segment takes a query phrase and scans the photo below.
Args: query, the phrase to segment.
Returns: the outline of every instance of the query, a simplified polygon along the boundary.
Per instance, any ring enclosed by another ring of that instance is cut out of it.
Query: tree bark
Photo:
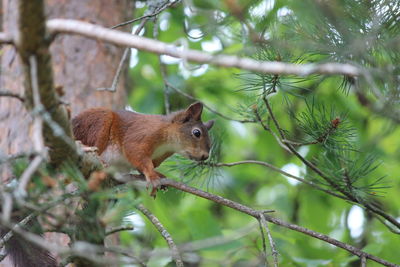
[[[96,91],[96,88],[110,86],[124,49],[86,38],[77,36],[58,36],[50,47],[51,52],[55,86],[62,89],[65,95],[62,99],[70,105],[72,117],[88,107],[101,106],[113,108],[123,108],[126,95],[125,73],[123,73],[116,92]],[[70,0],[46,0],[46,18],[70,18],[88,21],[106,26],[112,26],[126,20],[133,8],[130,0],[109,1],[105,0],[92,1]],[[0,154],[15,154],[32,150],[31,138],[32,122],[31,116],[26,111],[22,102],[14,98],[0,97]],[[11,46],[2,47],[0,89],[6,90],[23,95],[24,91],[23,76],[23,70],[16,50]],[[17,33],[17,0],[3,0],[3,19],[4,31],[16,37]],[[3,168],[0,172],[3,181],[9,178],[10,172]]]
[[[72,117],[88,107],[101,106],[113,108],[123,108],[126,95],[125,90],[126,86],[125,82],[125,75],[122,76],[118,87],[115,93],[95,90],[101,87],[110,87],[120,59],[124,50],[115,46],[87,38],[76,36],[61,35],[56,38],[51,47],[55,77],[56,86],[62,86],[65,92],[65,99],[71,103]],[[131,1],[127,0],[108,1],[108,0],[87,1],[75,0],[47,0],[47,7],[48,19],[53,18],[72,18],[91,22],[108,27],[110,27],[128,19],[133,9]],[[128,29],[120,29],[129,31]]]
[[[60,94],[65,94],[62,98],[64,102],[70,103],[71,117],[85,109],[96,106],[102,106],[112,108],[123,108],[126,94],[125,87],[126,76],[123,71],[116,93],[95,90],[100,87],[110,87],[124,49],[86,38],[75,36],[60,36],[55,38],[50,47],[54,82]],[[46,0],[46,18],[70,18],[88,21],[105,26],[112,26],[126,20],[133,10],[132,1],[126,0],[111,1],[105,0],[90,1],[74,0]],[[0,97],[0,159],[6,155],[10,155],[32,151],[32,118],[25,108],[25,104],[16,98]],[[13,46],[3,46],[1,52],[0,90],[6,90],[21,95],[25,94],[24,71],[21,59]],[[18,38],[18,13],[17,0],[2,0],[2,19],[4,31]],[[2,165],[0,169],[0,178],[3,183],[12,178],[9,166]],[[65,245],[68,238],[51,234],[45,236]],[[7,259],[2,262],[0,266],[11,266]]]

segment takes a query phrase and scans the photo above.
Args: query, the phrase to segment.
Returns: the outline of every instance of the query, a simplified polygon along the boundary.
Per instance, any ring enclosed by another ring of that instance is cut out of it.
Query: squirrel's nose
[[[201,157],[201,161],[202,159],[203,161],[207,159],[208,159],[209,155],[207,152],[205,155],[204,153]]]

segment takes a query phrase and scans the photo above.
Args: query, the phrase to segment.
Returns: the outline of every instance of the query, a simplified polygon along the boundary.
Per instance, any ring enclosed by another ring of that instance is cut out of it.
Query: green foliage
[[[334,106],[330,108],[323,104],[316,104],[314,98],[311,103],[306,101],[306,105],[307,109],[299,114],[292,114],[295,118],[300,129],[306,136],[305,137],[304,143],[319,143],[326,149],[329,151],[334,152],[334,150],[354,150],[354,138],[356,137],[355,128],[349,123],[346,113],[339,113],[335,111]]]
[[[400,6],[396,1],[382,0],[361,1],[349,0],[320,1],[276,0],[238,0],[208,1],[184,1],[164,11],[156,19],[147,21],[144,36],[153,38],[153,27],[159,27],[158,39],[165,42],[182,44],[183,48],[202,50],[217,55],[221,53],[253,58],[260,61],[271,61],[297,64],[348,63],[360,67],[363,73],[358,77],[317,75],[303,76],[268,74],[216,67],[206,64],[200,66],[181,60],[138,51],[135,64],[129,71],[132,81],[127,104],[142,113],[165,113],[166,100],[173,110],[178,110],[197,100],[207,104],[202,116],[204,121],[218,118],[210,133],[213,141],[209,160],[197,163],[175,154],[158,168],[165,175],[260,210],[271,209],[277,211],[271,215],[325,234],[392,262],[399,263],[398,250],[400,243],[398,236],[379,220],[371,205],[395,218],[399,218],[400,163],[399,119],[400,97],[400,53],[399,48]],[[66,232],[75,240],[86,240],[102,245],[107,228],[133,224],[135,231],[124,231],[119,234],[121,244],[141,257],[148,266],[174,266],[171,256],[162,252],[168,245],[150,222],[135,207],[141,202],[155,214],[180,247],[198,247],[183,257],[195,266],[263,266],[264,260],[261,235],[254,218],[206,200],[170,188],[167,192],[159,192],[156,199],[131,184],[106,186],[103,182],[94,187],[92,182],[106,174],[97,172],[86,180],[76,166],[66,163],[59,171],[43,163],[32,177],[27,193],[33,205],[24,208],[35,211],[45,210],[48,217],[39,218],[50,231]],[[360,259],[352,254],[321,241],[276,225],[268,224],[279,253],[279,266],[358,266]],[[231,166],[224,163],[257,160],[271,164],[282,170],[342,196],[345,200],[289,178],[269,168],[247,162]],[[24,157],[13,161],[14,177],[20,177],[29,165],[30,157]],[[145,15],[149,1],[138,1],[135,17]],[[356,228],[352,211],[355,206],[365,208]],[[66,211],[64,215],[52,214],[51,207],[60,207]],[[268,262],[273,262],[268,248]],[[378,266],[369,260],[368,266]]]
[[[326,1],[303,1],[291,0],[269,1],[193,1],[169,10],[169,28],[159,32],[160,41],[172,42],[184,38],[188,43],[188,47],[205,50],[211,41],[217,49],[211,53],[221,53],[252,57],[257,60],[290,62],[296,64],[333,62],[354,64],[363,68],[366,74],[359,77],[314,75],[302,77],[290,75],[273,75],[207,66],[205,71],[197,73],[183,61],[167,62],[168,82],[190,95],[200,100],[227,117],[248,123],[218,119],[214,133],[223,132],[223,137],[214,143],[218,147],[206,163],[197,163],[175,156],[160,167],[162,172],[195,185],[207,186],[210,191],[259,209],[275,209],[281,218],[327,234],[342,241],[359,246],[367,245],[366,250],[398,263],[397,255],[384,252],[392,250],[398,242],[397,237],[375,218],[365,216],[360,236],[350,235],[350,225],[346,220],[351,207],[348,203],[302,184],[293,183],[282,175],[264,167],[246,164],[229,168],[216,166],[218,162],[231,162],[254,159],[264,161],[281,168],[292,168],[297,175],[315,182],[328,189],[348,193],[363,203],[375,203],[397,218],[400,202],[395,194],[400,189],[398,161],[400,157],[398,124],[391,123],[399,107],[399,58],[398,42],[399,24],[398,17],[400,8],[394,1],[376,0],[367,2],[346,0]],[[250,223],[253,219],[229,209],[219,207],[209,202],[171,190],[152,201],[143,193],[143,201],[160,219],[179,244],[213,236],[229,236],[228,233]],[[351,266],[359,259],[346,252],[300,234],[274,226],[271,231],[277,246],[281,266]],[[139,52],[139,63],[130,71],[135,83],[129,102],[138,111],[147,112],[162,111],[163,83],[156,57]],[[261,263],[257,257],[262,249],[258,230],[254,231],[241,238],[233,247],[224,248],[224,256],[215,248],[197,251],[202,259],[201,266],[254,266]],[[298,145],[293,146],[306,160],[316,165],[330,180],[323,179],[309,168],[298,158],[284,150],[275,139],[279,135],[264,101],[265,95],[284,134]],[[145,233],[133,235],[131,244],[147,240],[145,246],[166,247],[150,226]],[[168,98],[174,109],[182,108],[192,101],[171,90]],[[203,116],[207,120],[218,116],[205,109]],[[150,66],[153,72],[152,78],[142,74]],[[379,243],[379,251],[373,248],[372,243]],[[386,237],[379,240],[374,239],[377,235]],[[265,127],[275,132],[274,137]],[[151,38],[151,30],[146,35]]]

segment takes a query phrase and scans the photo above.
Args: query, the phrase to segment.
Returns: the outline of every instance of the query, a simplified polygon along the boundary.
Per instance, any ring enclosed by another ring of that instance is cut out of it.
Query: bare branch
[[[129,53],[129,49],[131,48],[125,48],[122,56],[118,65],[118,67],[115,75],[114,76],[111,86],[112,87],[105,87],[97,88],[98,91],[106,91],[115,92],[117,87],[122,69],[127,58]]]
[[[180,0],[178,0],[170,2],[167,0],[165,4],[153,13],[151,14],[146,15],[130,20],[116,25],[111,27],[111,29],[113,29],[130,24],[131,24],[144,19],[149,19],[156,16],[166,9],[182,1]]]
[[[161,59],[161,55],[158,55],[158,61],[159,63],[161,76],[163,80],[164,84],[163,95],[164,93],[164,104],[165,112],[166,114],[170,114],[171,110],[169,98],[169,87],[167,79],[168,78],[167,67],[163,62]],[[156,19],[155,19],[153,27],[153,37],[154,39],[158,39],[158,24]]]
[[[113,79],[112,84],[110,88],[99,88],[96,90],[102,91],[106,91],[115,92],[118,85],[118,84],[123,67],[125,62],[128,57],[130,49],[131,48],[126,48],[125,47],[124,52],[121,58],[115,75]],[[134,35],[138,35],[140,32],[144,27],[147,21],[147,19],[145,20],[143,20],[136,30],[134,34]]]
[[[259,215],[259,220],[261,227],[263,227],[265,230],[267,234],[271,249],[273,258],[274,260],[274,267],[277,267],[278,265],[278,252],[276,248],[276,246],[271,234],[268,226],[263,212],[260,212]]]
[[[25,189],[27,186],[33,175],[39,167],[40,165],[43,161],[43,156],[39,155],[34,158],[34,159],[24,171],[19,179],[19,183],[17,188],[15,192],[17,198],[26,196],[26,192]]]
[[[0,253],[0,262],[2,262],[5,258],[5,256],[6,258],[8,254],[7,253],[5,250],[1,250]]]
[[[293,64],[274,61],[259,61],[252,59],[220,54],[221,55],[215,55],[196,50],[187,49],[183,51],[174,45],[143,37],[135,36],[127,33],[105,28],[101,26],[81,21],[66,19],[52,19],[47,21],[47,28],[50,32],[57,33],[65,33],[76,34],[108,42],[117,45],[131,47],[158,54],[163,54],[182,59],[199,63],[205,63],[223,67],[233,67],[264,73],[281,75],[282,74],[286,75],[290,74],[295,75],[305,76],[313,74],[335,74],[353,76],[357,76],[361,74],[361,70],[359,68],[349,64],[332,63],[316,64]]]
[[[367,260],[365,256],[362,256],[361,259],[361,267],[366,267],[367,266],[366,262]]]
[[[139,204],[135,207],[138,209],[148,218],[160,233],[166,241],[172,253],[172,257],[178,267],[182,267],[184,266],[178,249],[173,240],[171,236],[165,228],[154,214],[153,214],[146,208],[141,204]]]
[[[38,153],[34,159],[24,171],[19,180],[19,184],[15,191],[17,197],[26,197],[26,188],[33,175],[39,167],[44,160],[46,156],[46,150],[44,145],[43,136],[43,120],[39,114],[34,114],[34,120],[33,124],[34,128],[33,135],[33,143],[35,151]],[[37,61],[35,56],[30,56],[29,60],[31,73],[30,77],[33,95],[34,109],[38,111],[43,108],[40,100],[37,67]]]
[[[134,230],[134,227],[131,225],[127,225],[129,226],[121,226],[110,229],[104,234],[107,236],[118,232],[125,231],[129,231]]]
[[[26,157],[32,157],[37,155],[38,153],[34,151],[30,151],[32,152],[24,152],[8,155],[3,156],[2,154],[0,157],[0,164],[1,164],[15,160]]]
[[[283,220],[267,215],[265,215],[265,220],[272,223],[307,235],[312,237],[323,241],[345,250],[356,256],[363,257],[377,262],[386,266],[395,267],[399,267],[399,265],[392,263],[370,254],[363,251],[355,247],[345,243],[339,241],[326,235],[319,233],[298,225],[283,221]],[[188,193],[210,200],[217,203],[231,208],[243,213],[250,215],[258,220],[260,212],[256,210],[244,205],[222,197],[191,187],[187,185],[170,179],[165,178],[161,180],[161,185],[169,186]]]
[[[253,231],[255,227],[254,223],[250,223],[250,224],[237,230],[233,231],[231,235],[224,237],[226,236],[219,236],[207,238],[200,240],[198,240],[183,244],[179,246],[180,251],[184,252],[188,252],[201,250],[203,249],[221,245],[223,245],[242,238],[248,235]]]
[[[207,105],[208,104],[203,103],[204,108],[208,109],[211,112],[227,120],[236,121],[242,123],[253,123],[257,121],[251,120],[243,120],[231,118],[221,113]],[[196,101],[203,102],[198,99],[186,93],[170,83],[168,80],[164,79],[164,82],[167,87],[172,89],[178,93],[182,95],[191,100]]]
[[[266,239],[263,226],[261,223],[261,222],[260,218],[258,221],[259,223],[259,227],[262,240],[262,249],[263,249],[262,253],[264,257],[265,265],[267,267],[268,267],[269,263],[268,262],[268,258],[266,244]]]
[[[117,246],[108,246],[103,249],[108,252],[117,253],[130,258],[132,259],[134,264],[137,264],[143,267],[145,267],[147,266],[142,260],[132,253],[131,249],[127,249]]]
[[[25,225],[35,216],[32,214],[30,214],[18,223],[8,232],[0,239],[0,248],[2,248],[8,241],[13,235],[13,230],[14,232],[15,228],[20,228],[20,227]]]
[[[0,44],[13,44],[13,40],[12,36],[6,33],[2,32],[0,32]]]
[[[15,98],[22,102],[26,101],[25,100],[25,98],[19,94],[4,90],[0,90],[0,97],[4,96],[5,97],[10,97]]]
[[[13,200],[12,195],[8,192],[4,192],[3,189],[0,193],[0,195],[2,202],[2,217],[1,219],[8,222],[10,219],[12,211],[13,204]]]
[[[251,160],[243,160],[245,161],[241,161],[229,163],[218,163],[213,166],[220,167],[231,167],[244,164],[255,164],[259,165],[264,166],[282,174],[283,175],[296,180],[324,192],[336,197],[349,201],[349,199],[342,195],[340,195],[330,190],[326,189],[322,187],[317,184],[300,177],[294,175],[286,172],[275,166],[269,163],[261,161]]]

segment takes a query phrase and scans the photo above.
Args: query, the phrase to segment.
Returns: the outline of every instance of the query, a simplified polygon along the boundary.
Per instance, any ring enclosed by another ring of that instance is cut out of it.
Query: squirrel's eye
[[[192,132],[195,137],[199,138],[201,135],[201,131],[198,129],[194,129]]]

